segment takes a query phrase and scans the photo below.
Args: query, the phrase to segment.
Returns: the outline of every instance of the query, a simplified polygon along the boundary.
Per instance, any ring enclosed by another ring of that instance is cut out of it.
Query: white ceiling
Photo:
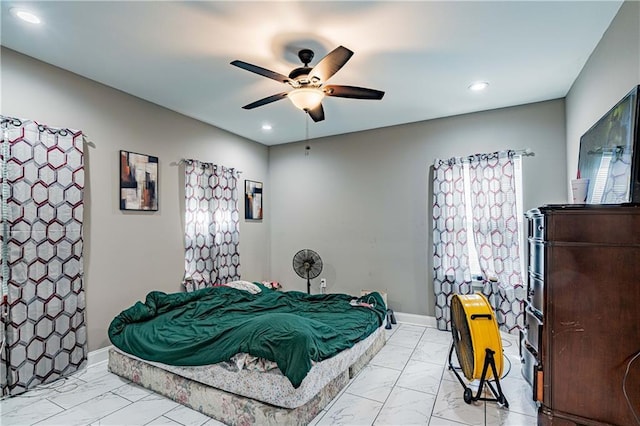
[[[312,65],[340,44],[356,52],[352,58],[329,82],[378,89],[387,92],[381,101],[327,98],[323,102],[326,120],[318,123],[308,120],[308,138],[314,138],[564,97],[621,5],[622,1],[497,1],[437,1],[413,2],[387,1],[256,1],[200,1],[178,2],[156,1],[1,1],[1,45],[266,145],[305,140],[307,117],[286,99],[248,111],[240,107],[263,97],[289,90],[288,86],[228,64],[236,58],[283,74],[298,66],[297,49],[307,47],[316,51]],[[40,15],[43,22],[37,27],[15,19],[8,10],[19,5]],[[467,86],[476,79],[490,81],[489,90],[479,93],[468,91]],[[272,131],[262,131],[263,123],[272,124]]]

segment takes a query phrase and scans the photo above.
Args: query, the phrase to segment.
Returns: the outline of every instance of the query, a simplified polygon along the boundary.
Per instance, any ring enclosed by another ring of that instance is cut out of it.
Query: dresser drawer
[[[534,239],[543,240],[545,235],[544,222],[544,216],[540,214],[536,215],[530,215],[528,223],[529,225],[528,236]]]
[[[630,231],[640,229],[640,214],[638,214],[638,206],[621,207],[609,205],[598,213],[593,209],[578,209],[559,215],[555,212],[547,221],[552,224],[547,230],[546,235],[551,237],[547,240],[553,241],[577,243],[589,243],[601,245],[631,245],[638,244],[638,233]]]
[[[536,388],[534,384],[536,376],[536,372],[538,369],[538,365],[537,354],[532,352],[534,350],[528,346],[525,339],[522,344],[521,350],[522,364],[521,372],[524,379],[534,388]],[[532,393],[535,395],[535,392]]]
[[[540,277],[534,275],[529,273],[528,297],[528,301],[532,309],[541,315],[544,315],[544,280]]]
[[[535,353],[540,353],[542,346],[542,330],[543,324],[541,320],[535,315],[531,309],[528,305],[525,311],[525,339],[528,344],[537,352]]]
[[[544,277],[544,243],[540,241],[529,239],[529,272],[534,275],[540,277]]]

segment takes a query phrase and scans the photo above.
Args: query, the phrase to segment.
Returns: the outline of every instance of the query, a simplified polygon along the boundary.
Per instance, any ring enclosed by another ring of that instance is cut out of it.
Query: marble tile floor
[[[387,344],[372,360],[311,423],[311,425],[420,425],[443,426],[478,425],[500,425],[521,426],[536,425],[536,408],[531,398],[531,391],[520,372],[517,337],[503,334],[505,373],[511,367],[509,373],[500,381],[510,408],[501,408],[497,403],[478,401],[467,405],[463,399],[463,388],[454,375],[447,367],[447,360],[452,334],[428,327],[399,323],[389,330]],[[0,425],[177,425],[210,426],[223,424],[202,414],[131,383],[108,372],[105,362],[90,367],[66,379],[30,391],[22,395],[0,401]]]

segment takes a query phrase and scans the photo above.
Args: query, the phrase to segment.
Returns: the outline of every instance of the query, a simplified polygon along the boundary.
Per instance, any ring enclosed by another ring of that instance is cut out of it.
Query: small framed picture
[[[121,150],[120,151],[120,210],[149,211],[158,211],[158,157]]]
[[[249,180],[245,180],[245,220],[263,220],[263,200],[262,196],[263,188],[263,183]]]

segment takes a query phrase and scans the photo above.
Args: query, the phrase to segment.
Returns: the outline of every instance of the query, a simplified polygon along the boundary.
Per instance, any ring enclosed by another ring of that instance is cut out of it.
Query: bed
[[[109,351],[109,370],[114,373],[228,424],[307,424],[330,402],[357,372],[384,346],[386,339],[383,324],[387,310],[381,296],[375,292],[359,299],[343,294],[313,295],[297,292],[277,292],[256,284],[259,292],[219,287],[169,295],[159,292],[151,292],[144,303],[139,302],[116,317],[110,326],[109,336],[115,347]],[[245,356],[240,363],[237,358],[238,354]]]

